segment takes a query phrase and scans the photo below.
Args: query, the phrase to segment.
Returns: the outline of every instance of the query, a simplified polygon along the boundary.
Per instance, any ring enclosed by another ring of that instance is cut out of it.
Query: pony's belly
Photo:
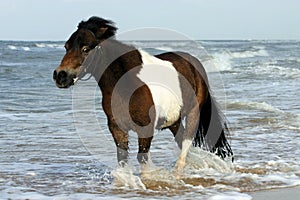
[[[182,104],[181,101],[181,97],[178,97],[174,92],[170,90],[165,87],[158,85],[148,85],[149,88],[151,92],[155,108],[156,115],[155,122],[155,127],[159,129],[165,128],[172,125],[173,124],[179,119],[181,111]]]
[[[179,75],[171,62],[159,59],[143,51],[140,51],[142,58],[143,63],[140,71],[137,75],[140,79],[142,81],[147,85],[150,90],[155,107],[156,115],[155,120],[155,127],[159,128],[163,128],[167,127],[171,125],[179,119],[182,105],[183,105],[181,89],[179,79]]]

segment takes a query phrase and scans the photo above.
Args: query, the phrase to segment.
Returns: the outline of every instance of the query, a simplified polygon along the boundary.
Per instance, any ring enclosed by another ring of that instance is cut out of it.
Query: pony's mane
[[[114,22],[112,21],[97,17],[93,16],[86,21],[81,21],[78,26],[78,29],[87,29],[93,32],[94,33],[96,33],[99,28],[107,28],[107,29],[103,35],[103,39],[106,39],[111,37],[115,35],[117,29],[114,25]]]

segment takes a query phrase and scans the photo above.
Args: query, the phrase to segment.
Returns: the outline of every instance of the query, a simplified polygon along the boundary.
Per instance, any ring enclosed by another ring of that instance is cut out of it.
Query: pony
[[[182,171],[186,163],[187,153],[192,145],[209,151],[224,159],[228,157],[233,159],[233,153],[227,138],[229,131],[226,120],[218,107],[209,87],[208,78],[204,68],[198,59],[188,53],[180,52],[168,52],[157,55],[152,55],[140,49],[117,40],[115,36],[117,29],[112,21],[94,16],[85,21],[81,21],[76,30],[65,43],[66,52],[60,64],[53,73],[53,78],[58,88],[68,88],[83,78],[87,73],[94,77],[97,82],[102,94],[102,106],[107,118],[107,124],[116,145],[118,163],[122,166],[126,165],[128,161],[129,141],[128,131],[132,130],[138,134],[138,150],[137,159],[142,166],[146,165],[150,158],[150,149],[155,129],[170,129],[181,151],[180,155],[175,164],[175,170],[178,172]]]

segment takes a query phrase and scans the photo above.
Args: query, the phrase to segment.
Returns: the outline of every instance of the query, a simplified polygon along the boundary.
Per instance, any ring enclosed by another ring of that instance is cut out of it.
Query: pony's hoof
[[[181,179],[183,175],[184,167],[180,165],[175,165],[174,172],[173,172],[175,176],[175,177],[177,180]]]

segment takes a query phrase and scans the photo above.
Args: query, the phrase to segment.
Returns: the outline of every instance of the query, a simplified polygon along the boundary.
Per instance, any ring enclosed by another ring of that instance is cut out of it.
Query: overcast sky
[[[85,20],[94,15],[113,20],[119,29],[119,32],[125,32],[134,29],[146,27],[154,27],[170,29],[183,33],[193,39],[265,39],[300,39],[300,0],[0,0],[0,40],[66,40],[75,29],[77,25],[81,20]]]

